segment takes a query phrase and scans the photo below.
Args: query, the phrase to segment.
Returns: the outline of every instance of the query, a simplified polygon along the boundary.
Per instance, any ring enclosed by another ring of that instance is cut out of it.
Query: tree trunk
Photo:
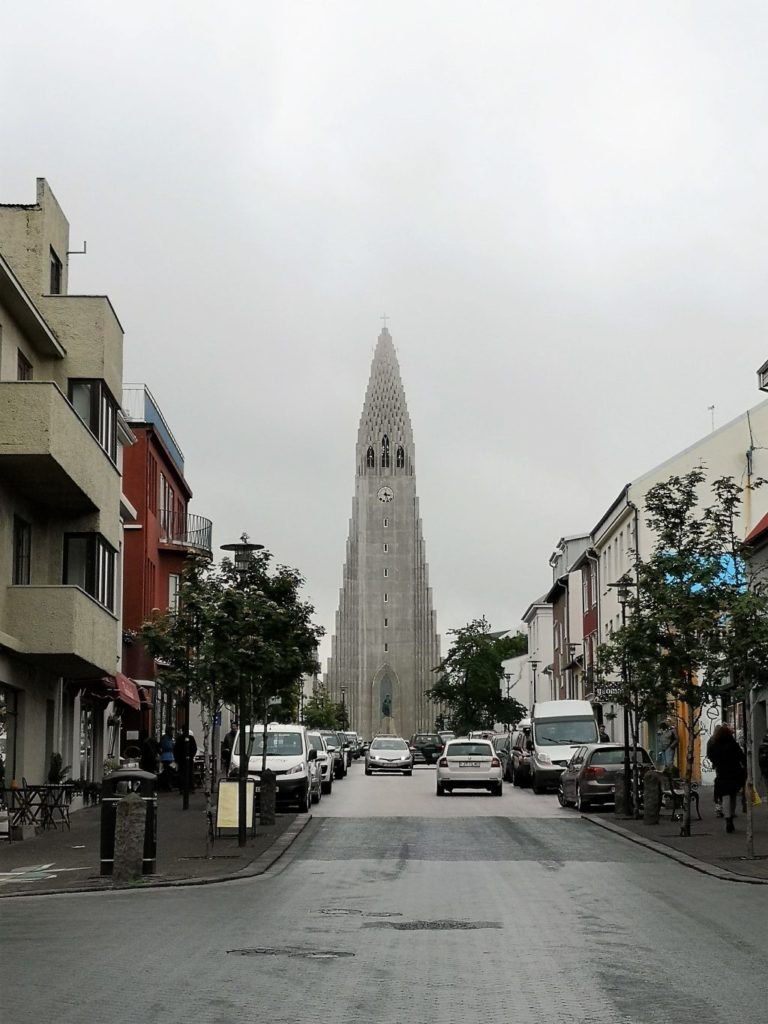
[[[753,804],[754,782],[752,752],[753,745],[752,736],[752,723],[751,718],[752,712],[751,687],[749,680],[745,680],[744,691],[744,738],[747,774],[745,787],[746,807],[746,855],[748,859],[754,859],[755,855],[754,846],[754,811]]]
[[[695,744],[695,730],[696,722],[694,704],[687,704],[687,729],[686,764],[684,782],[684,796],[683,819],[680,836],[691,837],[691,794]]]
[[[201,705],[201,717],[203,733],[203,753],[204,757],[203,784],[205,799],[206,821],[206,859],[210,859],[213,853],[212,834],[213,811],[212,804],[212,786],[210,748],[211,721],[216,712],[214,704],[213,709]]]

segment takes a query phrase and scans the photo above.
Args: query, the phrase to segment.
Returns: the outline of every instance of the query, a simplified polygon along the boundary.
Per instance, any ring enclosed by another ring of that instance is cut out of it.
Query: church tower
[[[437,634],[415,483],[415,457],[412,430],[393,340],[385,325],[378,338],[358,432],[355,489],[339,606],[325,682],[334,701],[345,701],[352,728],[368,738],[381,732],[409,737],[414,732],[433,729],[437,708],[424,695],[437,679],[432,671],[440,659],[440,640]]]

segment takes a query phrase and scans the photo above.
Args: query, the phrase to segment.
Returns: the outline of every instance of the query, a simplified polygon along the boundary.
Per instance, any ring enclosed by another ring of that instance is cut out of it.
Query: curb
[[[7,893],[0,892],[0,899],[27,898],[46,896],[66,896],[82,894],[107,894],[119,892],[143,892],[150,889],[165,888],[176,888],[216,884],[260,876],[265,873],[277,862],[299,837],[312,819],[311,813],[297,819],[265,850],[244,867],[230,874],[196,878],[185,878],[173,879],[149,876],[147,881],[142,880],[132,884],[112,885],[100,884],[84,885],[76,888],[43,890]]]
[[[682,865],[720,880],[755,885],[768,885],[768,879],[756,878],[744,875],[707,863],[659,842],[647,838],[606,820],[585,815],[581,815],[581,819],[615,834],[668,858],[674,860]]]

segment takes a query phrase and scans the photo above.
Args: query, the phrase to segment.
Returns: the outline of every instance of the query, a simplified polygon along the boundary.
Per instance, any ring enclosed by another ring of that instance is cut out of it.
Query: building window
[[[383,524],[384,528],[388,528],[389,524],[389,522],[388,518],[385,517],[383,520]]]
[[[388,652],[388,644],[386,643],[384,643],[384,652]]]
[[[369,446],[367,450],[366,459],[366,466],[369,468],[373,468],[375,465],[375,455],[373,447]]]
[[[384,627],[387,628],[388,628],[388,618],[385,618],[384,621]]]
[[[117,419],[118,405],[102,380],[82,380],[70,379],[69,384],[69,400],[78,415],[113,462],[117,462]]]
[[[12,581],[14,585],[29,585],[31,581],[31,525],[19,516],[14,516],[13,527],[13,552]]]
[[[388,576],[388,568],[384,568],[383,573],[385,578],[389,577]]]
[[[385,591],[384,596],[384,603],[387,603],[388,601],[388,595]]]
[[[62,283],[62,264],[52,246],[50,249],[50,294],[60,294]]]
[[[381,464],[382,468],[390,468],[390,444],[388,435],[384,435],[381,444]]]
[[[384,543],[383,545],[383,549],[384,553],[388,553],[389,547],[388,543]]]
[[[597,569],[596,565],[592,564],[590,573],[591,591],[591,603],[592,607],[595,607],[597,603]]]
[[[20,349],[17,352],[17,381],[31,381],[33,378],[33,369],[32,364]]]
[[[111,612],[114,610],[115,551],[99,534],[91,533],[77,534],[73,533],[64,535],[64,557],[63,584],[71,586],[78,586]]]
[[[165,475],[161,472],[159,476],[159,511],[161,528],[168,538],[172,536],[172,531],[174,504],[175,498],[173,490]]]
[[[154,513],[157,513],[158,486],[158,467],[156,458],[149,452],[147,464],[147,502],[149,510]]]
[[[582,580],[583,594],[583,611],[586,612],[589,607],[589,585],[588,578],[585,573]]]
[[[396,468],[400,469],[404,468],[405,457],[404,454],[404,450],[402,446],[398,446],[396,453]]]
[[[170,612],[174,614],[178,614],[179,604],[180,583],[181,577],[177,574],[169,574],[168,581],[168,607]]]

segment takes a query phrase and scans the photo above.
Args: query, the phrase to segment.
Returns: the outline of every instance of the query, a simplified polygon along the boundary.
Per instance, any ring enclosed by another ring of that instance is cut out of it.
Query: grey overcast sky
[[[87,238],[89,255],[71,258],[70,292],[108,293],[125,329],[125,379],[149,384],[185,453],[195,512],[213,519],[215,545],[247,532],[305,575],[319,621],[332,632],[353,494],[355,438],[374,345],[385,311],[397,348],[415,435],[417,482],[440,633],[485,613],[496,628],[516,625],[523,611],[549,584],[548,557],[560,536],[591,528],[623,484],[708,432],[712,404],[718,426],[758,401],[754,371],[767,356],[768,6],[761,2],[467,2],[412,0],[325,2],[15,2],[3,3],[0,202],[34,202],[36,175],[47,177],[71,223],[73,249]]]

